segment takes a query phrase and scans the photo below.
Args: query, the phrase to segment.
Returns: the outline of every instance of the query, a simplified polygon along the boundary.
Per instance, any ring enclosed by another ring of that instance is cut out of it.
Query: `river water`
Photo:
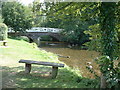
[[[45,41],[47,42],[41,42],[40,44],[40,48],[41,48],[49,52],[51,52],[55,54],[58,54],[60,56],[59,59],[59,60],[63,62],[67,65],[78,70],[79,70],[79,71],[82,75],[84,77],[90,78],[94,78],[94,75],[89,72],[87,68],[86,70],[86,66],[87,62],[91,62],[91,63],[93,67],[95,72],[97,72],[98,75],[100,75],[99,69],[97,64],[96,64],[94,60],[98,55],[99,57],[99,53],[98,53],[94,51],[83,50],[77,49],[70,49],[72,48],[68,47],[68,44],[60,42],[49,42]]]

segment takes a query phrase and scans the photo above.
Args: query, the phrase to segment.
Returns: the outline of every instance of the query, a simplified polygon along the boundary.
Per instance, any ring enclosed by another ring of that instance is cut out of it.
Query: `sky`
[[[20,2],[25,5],[27,5],[33,2],[35,0],[17,0]],[[39,1],[43,1],[45,0],[41,0]]]

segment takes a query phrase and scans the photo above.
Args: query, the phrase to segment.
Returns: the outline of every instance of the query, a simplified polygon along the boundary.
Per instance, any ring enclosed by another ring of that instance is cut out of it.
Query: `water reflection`
[[[94,69],[95,67],[95,72],[96,70],[97,74],[100,74],[98,67],[94,61],[94,59],[98,56],[100,55],[96,52],[94,51],[83,50],[75,49],[68,48],[68,45],[66,43],[54,42],[41,42],[40,48],[41,48],[47,51],[52,52],[59,55],[59,57],[60,55],[59,60],[65,63],[69,66],[73,68],[75,68],[79,69],[82,74],[82,76],[90,78],[94,78],[94,75],[89,72],[86,68],[86,64],[87,62],[91,62],[93,66]]]

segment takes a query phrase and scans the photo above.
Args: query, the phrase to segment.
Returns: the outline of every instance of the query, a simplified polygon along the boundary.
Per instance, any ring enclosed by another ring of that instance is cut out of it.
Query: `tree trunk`
[[[100,88],[107,88],[107,85],[105,77],[102,73],[101,78],[101,83]]]

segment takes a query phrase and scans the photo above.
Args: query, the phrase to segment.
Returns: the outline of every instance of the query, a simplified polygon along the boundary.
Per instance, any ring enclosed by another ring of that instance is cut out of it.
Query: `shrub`
[[[29,42],[29,38],[26,36],[21,36],[17,38],[21,39],[19,40],[23,40]]]
[[[8,28],[4,23],[0,23],[0,40],[6,40],[7,38],[7,34]]]
[[[9,36],[9,38],[17,40],[23,40],[27,42],[29,42],[29,38],[26,36]]]
[[[100,56],[100,57],[95,59],[95,60],[97,63],[98,64],[99,64],[100,71],[101,71],[105,78],[108,86],[108,88],[117,87],[118,87],[119,84],[120,86],[119,82],[120,78],[120,63],[118,57],[114,58],[114,61],[112,61],[112,59],[108,56],[103,55],[105,56]]]

